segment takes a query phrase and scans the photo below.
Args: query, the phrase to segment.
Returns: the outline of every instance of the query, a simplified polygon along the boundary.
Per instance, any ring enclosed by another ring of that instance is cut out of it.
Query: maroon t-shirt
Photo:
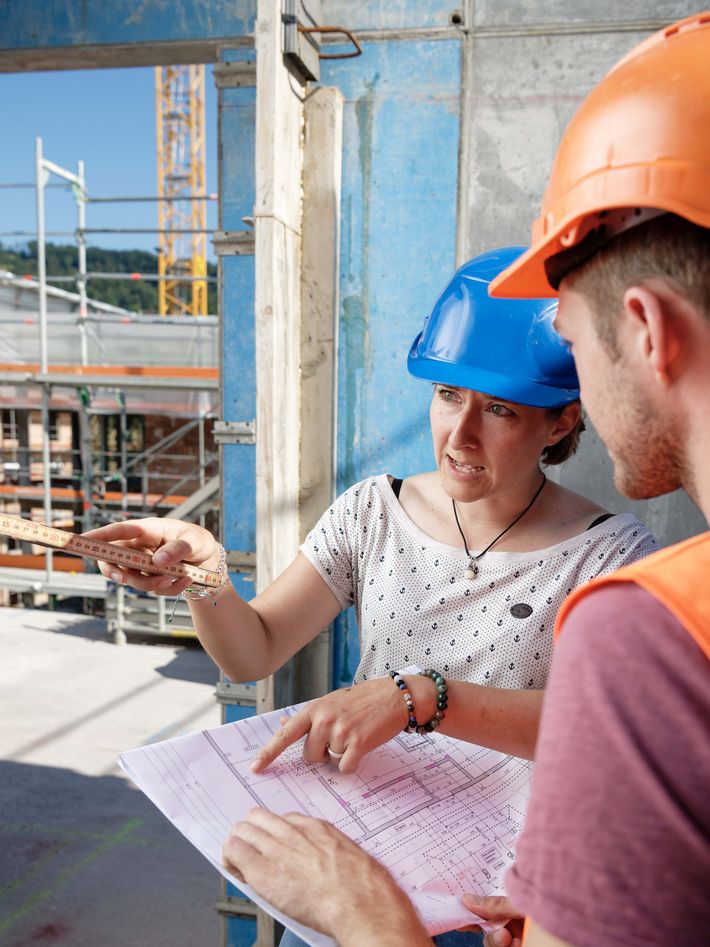
[[[578,947],[699,945],[710,943],[710,662],[672,614],[645,590],[627,583],[604,587],[581,601],[570,613],[555,652],[544,705],[531,798],[516,862],[507,876],[507,888],[515,906],[549,932]]]

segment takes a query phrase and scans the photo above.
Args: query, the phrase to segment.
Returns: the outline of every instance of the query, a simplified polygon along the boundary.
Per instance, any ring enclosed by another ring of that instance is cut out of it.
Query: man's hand
[[[417,916],[414,907],[386,869],[339,831],[327,823],[299,814],[280,816],[263,809],[255,809],[243,821],[234,825],[223,849],[223,862],[239,880],[246,882],[264,899],[293,919],[336,938],[341,947],[375,947],[431,947],[431,942]]]
[[[522,947],[522,933],[524,918],[514,907],[509,898],[500,896],[477,897],[471,894],[467,894],[462,897],[462,902],[466,908],[485,920],[496,922],[501,922],[505,926],[486,935],[484,942],[484,947]],[[481,930],[476,925],[464,930]]]

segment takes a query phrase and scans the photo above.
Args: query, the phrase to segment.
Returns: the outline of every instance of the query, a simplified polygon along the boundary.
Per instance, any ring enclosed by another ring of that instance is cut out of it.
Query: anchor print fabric
[[[362,481],[343,493],[309,533],[301,549],[323,578],[343,608],[355,606],[360,633],[361,657],[354,681],[386,676],[388,672],[414,664],[436,669],[446,677],[505,688],[544,688],[549,671],[555,615],[567,594],[577,586],[649,554],[657,548],[656,540],[634,516],[622,513],[563,543],[533,552],[488,552],[477,564],[480,571],[472,581],[464,577],[468,561],[463,548],[448,546],[427,536],[409,518],[392,491],[387,474]]]

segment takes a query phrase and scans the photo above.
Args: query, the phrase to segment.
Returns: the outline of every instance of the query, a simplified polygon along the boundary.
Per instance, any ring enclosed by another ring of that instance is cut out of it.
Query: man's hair
[[[710,231],[673,214],[665,214],[620,234],[567,276],[570,287],[581,294],[588,302],[593,312],[599,337],[612,356],[618,357],[616,323],[626,289],[655,277],[668,277],[686,298],[710,320]]]
[[[586,429],[583,414],[580,412],[580,417],[572,429],[558,442],[544,448],[541,457],[541,461],[544,465],[549,466],[560,464],[564,462],[574,455],[577,449],[582,432]],[[564,407],[547,409],[547,415],[556,418],[562,414]]]

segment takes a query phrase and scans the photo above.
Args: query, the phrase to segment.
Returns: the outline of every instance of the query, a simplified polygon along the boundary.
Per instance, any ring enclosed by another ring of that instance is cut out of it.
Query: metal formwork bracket
[[[255,238],[253,230],[247,231],[217,231],[213,234],[212,238],[215,254],[219,257],[224,256],[253,255],[255,251]]]
[[[213,433],[214,439],[217,444],[227,445],[234,444],[255,444],[256,440],[256,421],[250,421],[229,422],[225,421],[215,421],[213,427]]]
[[[318,81],[320,77],[320,67],[319,56],[320,50],[319,35],[315,31],[321,21],[321,0],[309,0],[307,6],[304,0],[282,0],[283,50],[285,59],[294,66],[304,79]]]
[[[216,686],[216,696],[218,701],[224,704],[256,706],[256,684],[235,683],[228,681],[219,681]]]
[[[245,898],[241,898],[234,896],[227,896],[216,902],[215,906],[218,912],[226,916],[231,916],[251,918],[256,917],[257,911],[256,905]]]
[[[247,61],[241,60],[230,62],[223,62],[215,64],[213,68],[213,74],[215,85],[218,89],[225,88],[252,87],[256,85],[256,60]]]
[[[251,573],[255,572],[256,567],[256,553],[251,551],[233,550],[226,550],[226,563],[228,572]]]

